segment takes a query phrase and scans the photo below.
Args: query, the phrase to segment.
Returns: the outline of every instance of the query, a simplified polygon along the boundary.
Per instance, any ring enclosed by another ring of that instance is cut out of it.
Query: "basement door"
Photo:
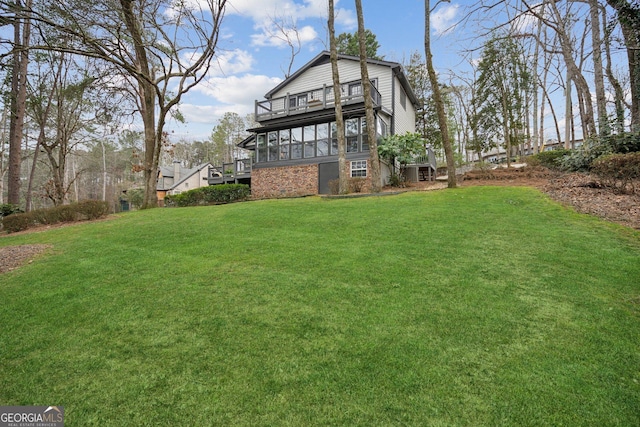
[[[320,163],[318,166],[318,194],[331,194],[329,186],[329,181],[334,180],[339,178],[339,173],[338,162],[332,162],[328,163]]]

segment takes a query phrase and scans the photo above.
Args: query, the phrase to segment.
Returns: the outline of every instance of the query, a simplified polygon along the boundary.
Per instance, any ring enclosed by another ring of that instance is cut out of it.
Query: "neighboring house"
[[[328,182],[338,178],[338,150],[332,81],[332,71],[329,52],[324,51],[265,95],[266,100],[256,101],[255,118],[261,127],[248,130],[253,134],[238,145],[254,152],[254,163],[250,172],[251,176],[252,195],[259,198],[330,193]],[[415,113],[418,101],[408,82],[401,64],[393,62],[377,60],[367,60],[369,76],[372,83],[372,97],[376,121],[375,125],[378,137],[415,131]],[[346,143],[346,176],[364,178],[370,186],[369,144],[367,138],[363,91],[361,80],[359,57],[338,54],[338,64],[341,83],[341,98],[345,123]],[[431,152],[425,153],[420,164],[412,165],[415,169],[414,177],[435,177],[435,159]],[[381,164],[381,184],[385,184],[390,174],[389,165]],[[215,177],[212,169],[211,184]]]
[[[209,185],[208,178],[209,170],[212,166],[211,163],[205,163],[190,169],[181,167],[180,161],[174,161],[173,166],[159,168],[157,182],[157,195],[159,207],[164,205],[164,199],[166,195],[173,195],[196,188],[198,188]]]

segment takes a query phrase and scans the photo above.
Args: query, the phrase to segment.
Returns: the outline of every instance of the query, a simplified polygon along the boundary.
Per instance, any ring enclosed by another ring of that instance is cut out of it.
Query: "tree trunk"
[[[145,188],[145,194],[142,209],[157,207],[157,196],[156,189],[158,166],[160,151],[160,140],[156,140],[155,107],[156,93],[152,83],[153,77],[142,35],[142,30],[135,16],[132,0],[120,0],[123,13],[124,22],[130,34],[135,53],[134,61],[137,71],[138,95],[140,103],[140,112],[142,117],[144,129],[144,143],[145,149],[143,165]]]
[[[31,23],[29,17],[23,13],[21,1],[17,0],[15,4],[15,15],[20,15],[22,19],[17,18],[14,24],[14,42],[13,63],[10,102],[11,106],[11,121],[9,135],[8,195],[7,203],[11,204],[20,205],[22,142],[26,104],[26,91],[28,60],[28,51],[30,36],[30,29]],[[26,0],[25,9],[31,9],[31,0]]]
[[[604,35],[603,45],[605,49],[606,66],[605,71],[608,79],[614,90],[615,120],[615,131],[620,134],[624,132],[625,121],[624,110],[625,97],[622,87],[620,83],[613,73],[610,46],[611,48],[611,41],[610,36],[611,30],[608,29],[607,22],[607,15],[603,5],[602,15]]]
[[[375,193],[380,192],[381,188],[380,165],[377,146],[376,131],[376,127],[371,90],[371,83],[369,79],[367,63],[365,33],[363,13],[361,0],[355,0],[358,24],[358,35],[361,75],[365,108],[369,149],[370,176],[371,180],[371,192]]]
[[[568,71],[571,75],[576,87],[583,117],[583,133],[585,138],[597,135],[595,125],[592,100],[589,86],[584,76],[576,64],[573,55],[573,45],[567,33],[562,17],[557,8],[555,0],[548,0],[548,4],[551,6],[556,22],[555,30],[560,44],[564,61]]]
[[[592,42],[595,87],[596,95],[596,102],[598,117],[598,130],[601,135],[608,135],[610,132],[607,112],[604,82],[603,65],[601,49],[602,40],[600,34],[600,25],[599,8],[597,0],[589,0],[591,28]]]
[[[346,145],[345,138],[344,120],[342,111],[341,98],[341,90],[338,66],[337,49],[335,36],[334,17],[334,0],[329,0],[329,13],[328,22],[330,45],[330,59],[332,67],[332,72],[335,110],[338,146],[339,187],[339,193],[344,194],[348,192],[348,187],[346,169],[346,156],[345,149]]]
[[[430,44],[430,0],[425,0],[425,32],[424,39],[426,65],[430,83],[432,87],[432,91],[438,117],[439,126],[441,133],[443,146],[446,160],[448,177],[448,188],[455,188],[457,185],[455,171],[455,165],[453,151],[449,136],[448,127],[444,105],[436,74],[433,66],[433,62]]]
[[[637,3],[632,5],[628,0],[607,0],[607,3],[617,11],[619,20],[627,51],[628,64],[631,90],[631,132],[640,131],[640,8]]]

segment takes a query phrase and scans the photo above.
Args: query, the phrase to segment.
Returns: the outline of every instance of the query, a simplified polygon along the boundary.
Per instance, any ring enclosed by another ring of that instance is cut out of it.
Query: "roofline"
[[[401,63],[382,60],[367,58],[366,63],[390,67],[394,71],[394,75],[398,76],[400,82],[414,106],[418,107],[420,103],[407,79],[404,69]],[[315,57],[271,90],[265,95],[265,99],[270,99],[274,94],[297,78],[307,70],[321,63],[326,57],[330,57],[330,52],[325,50],[321,52]],[[356,61],[360,61],[359,56],[355,56],[343,54],[338,54],[338,59],[343,59]]]

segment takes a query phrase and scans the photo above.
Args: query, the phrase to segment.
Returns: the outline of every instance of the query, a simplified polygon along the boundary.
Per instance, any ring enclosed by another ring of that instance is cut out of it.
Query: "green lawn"
[[[0,276],[0,405],[63,405],[67,426],[314,426],[640,426],[640,234],[563,208],[534,189],[477,187],[371,198],[329,200],[314,198],[262,201],[201,208],[160,209],[123,214],[113,220],[0,239],[0,246],[31,243],[52,244],[53,248],[30,265]]]

